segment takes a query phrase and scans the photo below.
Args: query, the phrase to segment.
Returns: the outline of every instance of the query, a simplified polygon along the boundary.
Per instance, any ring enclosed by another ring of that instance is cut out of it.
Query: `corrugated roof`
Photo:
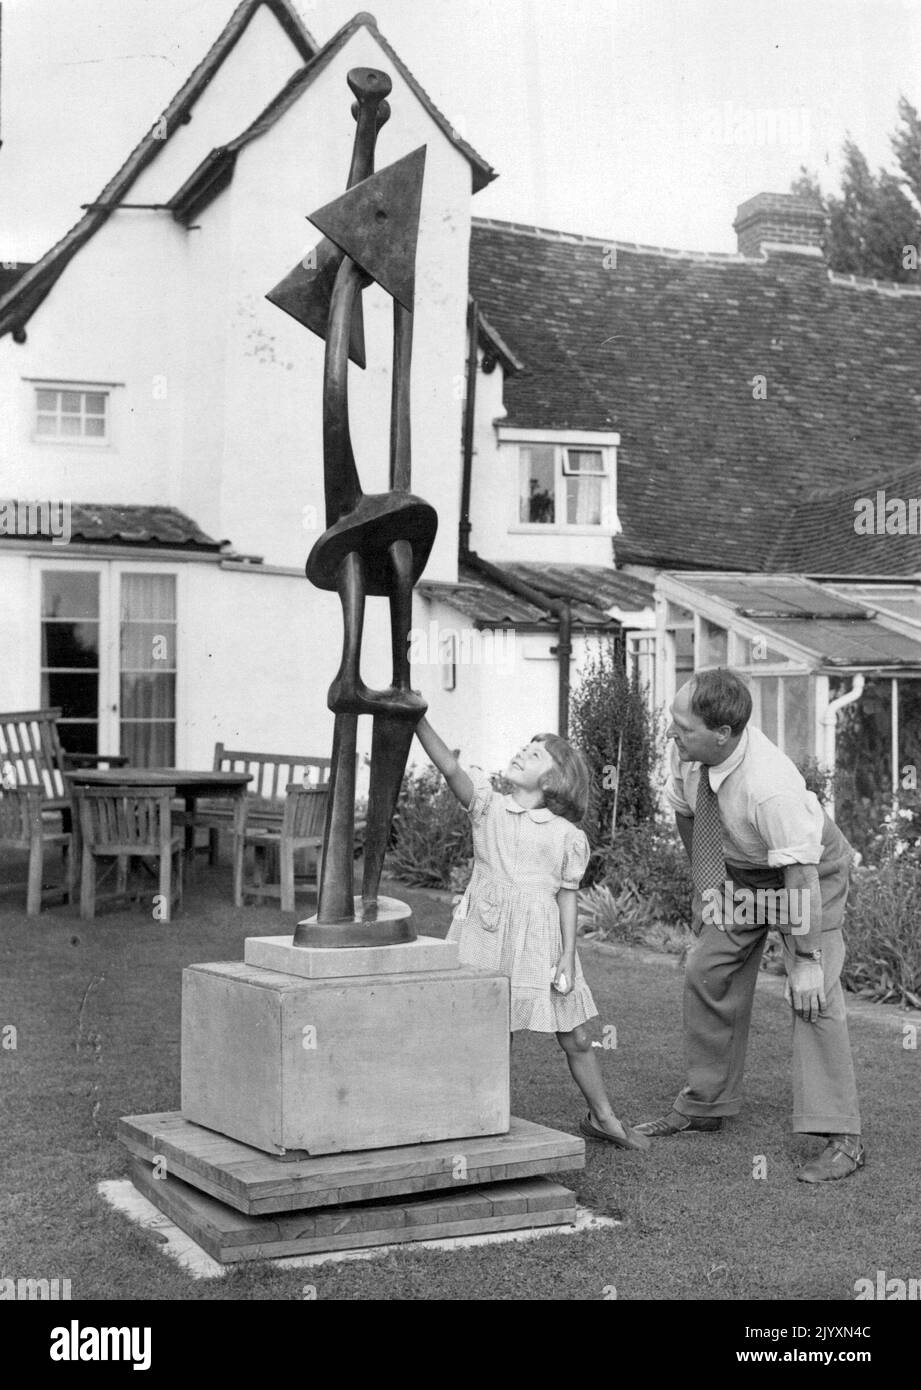
[[[510,592],[476,572],[460,566],[458,584],[422,581],[417,587],[423,597],[447,603],[479,626],[506,626],[543,627],[554,632],[558,621],[545,610]],[[501,562],[502,568],[554,597],[568,598],[571,602],[573,626],[577,628],[615,630],[621,625],[605,611],[606,594],[614,590],[606,587],[609,572],[600,566],[542,566]],[[607,607],[646,607],[651,601],[652,586],[630,576],[619,576],[649,590],[645,603],[616,604],[612,601]],[[547,582],[548,569],[555,571],[556,578]],[[637,590],[626,587],[618,592],[634,594]],[[539,587],[536,581],[539,569],[544,577]],[[572,575],[560,577],[559,571],[572,570]],[[589,597],[593,583],[596,599],[594,603]]]
[[[920,570],[916,538],[858,538],[854,532],[853,498],[864,491],[860,479],[902,476],[917,467],[921,442],[921,290],[898,286],[858,287],[829,274],[822,258],[781,251],[760,259],[674,252],[473,219],[469,290],[525,367],[505,382],[506,425],[525,428],[619,431],[617,511],[625,529],[615,542],[617,560],[667,567],[837,574]],[[823,508],[820,498],[846,489],[852,501]],[[755,397],[758,376],[764,376],[765,399]],[[805,488],[820,495],[804,502]]]
[[[613,608],[632,611],[652,607],[654,600],[654,587],[651,582],[606,566],[502,561],[504,569],[552,597],[587,604],[602,611]]]
[[[192,519],[173,507],[111,504],[69,504],[63,526],[56,508],[52,511],[48,505],[17,501],[0,504],[4,524],[0,529],[0,545],[5,540],[44,540],[60,542],[62,530],[69,531],[69,543],[96,544],[117,544],[155,549],[181,549],[219,553],[227,543],[215,540],[202,531]]]

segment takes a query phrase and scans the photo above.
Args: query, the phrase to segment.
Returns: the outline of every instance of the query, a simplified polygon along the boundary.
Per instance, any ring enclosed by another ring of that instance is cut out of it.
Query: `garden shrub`
[[[593,882],[587,885],[580,898],[580,910],[584,924],[592,931],[607,938],[625,941],[648,941],[650,930],[663,927],[684,931],[689,928],[692,886],[687,855],[675,831],[663,819],[651,819],[644,822],[631,821],[619,825],[613,842],[596,850],[592,858],[597,867]]]
[[[583,824],[593,849],[601,851],[611,844],[613,829],[616,837],[622,825],[653,822],[657,810],[653,781],[658,760],[655,722],[649,710],[643,688],[628,677],[619,647],[611,641],[603,643],[587,662],[570,702],[570,736],[587,760],[593,779],[591,804]],[[603,857],[594,854],[584,881],[588,888],[605,874]],[[617,826],[612,826],[616,794]]]
[[[854,871],[846,914],[845,937],[848,952],[841,977],[845,987],[865,998],[921,1009],[921,928],[918,905],[921,900],[921,866],[914,856],[890,854],[879,866],[861,866]]]
[[[404,776],[394,821],[388,860],[389,871],[409,886],[452,888],[452,872],[467,863],[472,855],[472,835],[467,815],[437,769],[429,767],[419,771],[411,770]]]

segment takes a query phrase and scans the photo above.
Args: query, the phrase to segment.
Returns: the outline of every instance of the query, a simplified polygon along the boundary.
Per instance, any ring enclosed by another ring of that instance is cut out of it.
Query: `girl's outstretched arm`
[[[432,728],[424,717],[416,724],[416,733],[426,753],[444,777],[449,787],[465,809],[469,807],[474,791],[473,783],[468,775],[460,765],[454,754]]]

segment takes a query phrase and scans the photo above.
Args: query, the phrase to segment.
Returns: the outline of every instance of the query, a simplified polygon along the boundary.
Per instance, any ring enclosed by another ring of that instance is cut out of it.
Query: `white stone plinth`
[[[311,979],[383,975],[456,969],[458,964],[458,945],[438,938],[423,936],[412,942],[380,946],[343,948],[309,947],[294,947],[292,935],[246,938],[243,958],[247,964]]]
[[[508,1132],[509,1126],[509,982],[504,975],[463,967],[395,974],[310,979],[238,962],[189,966],[183,973],[182,1040],[182,1113],[185,1119],[272,1154],[295,1149],[313,1154],[337,1153]]]

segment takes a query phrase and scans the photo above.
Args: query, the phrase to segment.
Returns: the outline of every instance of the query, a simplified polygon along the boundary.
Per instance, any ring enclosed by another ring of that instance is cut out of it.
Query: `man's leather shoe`
[[[810,1183],[814,1183],[845,1178],[865,1165],[865,1149],[858,1135],[848,1134],[828,1136],[828,1141],[824,1150],[816,1157],[804,1164],[796,1174],[798,1180]]]
[[[668,1116],[638,1124],[633,1128],[650,1137],[665,1137],[681,1132],[714,1132],[720,1130],[722,1125],[722,1117],[687,1116],[673,1110]]]

